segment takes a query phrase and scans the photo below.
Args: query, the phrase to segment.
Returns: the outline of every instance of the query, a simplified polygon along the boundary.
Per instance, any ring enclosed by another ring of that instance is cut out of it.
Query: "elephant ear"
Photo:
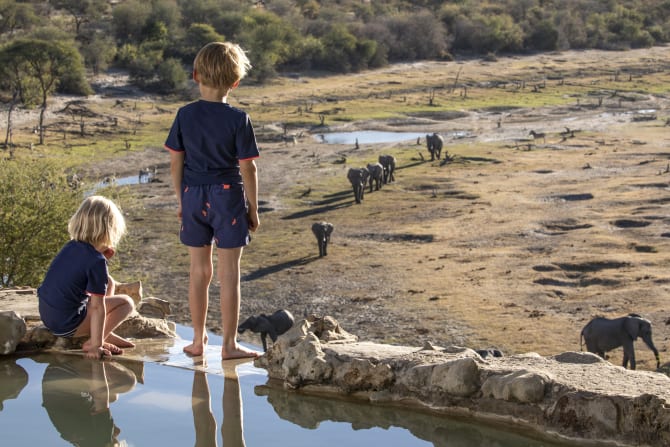
[[[637,340],[642,321],[639,317],[627,317],[624,322],[624,329],[627,334],[633,339],[631,340]]]

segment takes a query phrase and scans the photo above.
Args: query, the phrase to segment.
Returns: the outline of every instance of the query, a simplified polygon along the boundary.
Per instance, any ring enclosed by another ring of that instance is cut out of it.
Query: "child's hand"
[[[103,252],[103,256],[107,259],[111,259],[115,254],[115,249],[112,247],[107,247]]]
[[[251,232],[255,232],[258,228],[260,224],[259,219],[258,212],[256,211],[251,210],[247,213],[248,227],[249,231]]]

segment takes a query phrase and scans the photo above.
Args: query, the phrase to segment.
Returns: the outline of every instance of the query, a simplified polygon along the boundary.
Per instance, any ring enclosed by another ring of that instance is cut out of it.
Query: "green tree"
[[[37,102],[40,106],[39,127],[40,131],[39,138],[40,145],[44,143],[44,119],[49,95],[53,93],[60,83],[64,84],[72,93],[87,94],[91,91],[84,77],[83,64],[79,52],[71,45],[64,42],[33,39],[17,39],[11,43],[0,52],[0,59],[9,65],[4,71],[8,74],[17,78],[8,81],[20,91],[23,102],[28,103]],[[29,89],[25,87],[34,84],[37,88]]]
[[[181,90],[185,85],[187,80],[187,76],[183,66],[179,60],[174,58],[168,58],[160,63],[157,68],[157,74],[156,89],[161,93],[172,93]]]
[[[0,286],[38,286],[52,258],[69,238],[67,231],[67,222],[81,200],[81,191],[72,189],[67,183],[65,173],[52,163],[43,159],[36,160],[0,159],[0,238]]]
[[[96,75],[107,69],[117,53],[117,49],[112,38],[103,35],[95,34],[90,40],[83,44],[80,50],[85,62],[86,66],[90,68],[93,72]]]
[[[17,29],[29,30],[34,25],[39,22],[39,17],[36,15],[32,5],[24,3],[18,3],[14,0],[0,0],[0,34],[8,33],[12,36]]]
[[[115,34],[118,40],[122,43],[140,43],[143,39],[143,32],[152,12],[150,2],[138,0],[129,0],[114,7],[112,14],[112,22]]]
[[[207,43],[215,41],[221,41],[225,40],[225,37],[217,32],[211,24],[195,23],[190,25],[184,37],[180,43],[180,53],[185,62],[192,62],[198,51]]]
[[[72,16],[74,24],[76,37],[79,37],[82,25],[98,19],[108,10],[109,4],[107,0],[50,0],[50,2],[57,8],[65,11]]]
[[[240,36],[240,42],[249,53],[252,64],[254,68],[253,73],[254,78],[262,80],[274,75],[277,66],[287,61],[300,37],[297,31],[275,14],[268,12],[255,12],[246,16],[244,20],[244,30]]]

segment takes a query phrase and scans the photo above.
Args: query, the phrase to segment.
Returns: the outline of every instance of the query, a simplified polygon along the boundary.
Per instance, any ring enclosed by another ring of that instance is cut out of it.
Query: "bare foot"
[[[107,337],[105,341],[114,345],[115,345],[120,348],[131,348],[135,347],[134,343],[124,338],[119,336],[113,332],[111,332]]]
[[[243,358],[258,358],[263,354],[254,350],[248,349],[240,345],[236,345],[233,349],[228,349],[224,346],[222,349],[222,360],[238,359]]]
[[[114,344],[105,342],[104,344],[103,342],[103,348],[108,351],[111,355],[119,355],[123,354],[124,350]]]
[[[193,342],[193,343],[188,345],[183,348],[183,352],[190,356],[202,356],[204,352],[205,347],[206,346],[202,343]]]

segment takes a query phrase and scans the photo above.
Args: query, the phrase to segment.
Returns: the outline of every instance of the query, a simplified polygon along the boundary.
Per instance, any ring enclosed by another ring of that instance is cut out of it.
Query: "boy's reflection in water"
[[[49,363],[44,373],[42,384],[43,404],[54,426],[59,432],[62,438],[74,445],[83,447],[114,446],[119,445],[118,437],[120,430],[114,423],[109,407],[110,403],[116,401],[119,394],[127,392],[133,389],[137,381],[135,374],[121,364],[111,361],[99,361],[73,356],[55,356]]]
[[[223,420],[221,430],[223,447],[245,447],[243,432],[242,403],[237,368],[238,362],[224,361],[222,363],[225,376],[223,398]],[[192,404],[194,424],[196,433],[195,447],[217,447],[216,422],[211,410],[210,393],[206,373],[195,370],[193,382]]]

